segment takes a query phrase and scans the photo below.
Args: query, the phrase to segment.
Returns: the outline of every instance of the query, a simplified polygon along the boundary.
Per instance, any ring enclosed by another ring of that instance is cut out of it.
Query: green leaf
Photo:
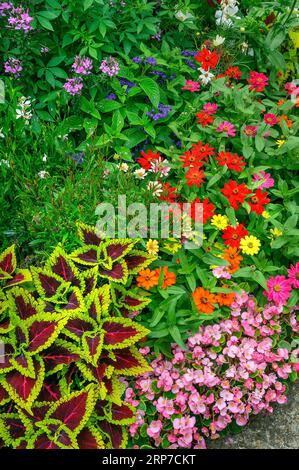
[[[45,18],[42,16],[37,15],[37,18],[41,26],[46,29],[52,31],[54,31],[53,27],[49,20]]]
[[[181,334],[177,326],[176,325],[168,327],[168,330],[171,336],[174,340],[181,348],[181,349],[186,350],[186,347],[181,336]]]
[[[156,82],[153,79],[145,77],[141,79],[140,78],[139,84],[142,89],[150,100],[154,107],[157,108],[159,104],[160,100],[160,91],[159,87]]]
[[[92,5],[94,1],[95,0],[84,0],[83,5],[84,11],[91,7]]]

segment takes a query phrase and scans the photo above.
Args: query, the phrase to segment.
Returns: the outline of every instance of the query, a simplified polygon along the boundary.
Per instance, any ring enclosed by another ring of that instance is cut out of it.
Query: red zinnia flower
[[[234,66],[230,67],[225,71],[225,75],[226,75],[230,78],[234,78],[236,80],[240,80],[242,77],[242,73],[240,69],[237,66],[233,67]]]
[[[185,177],[187,181],[187,185],[190,187],[194,185],[195,185],[198,187],[200,187],[204,179],[205,175],[204,171],[194,167],[190,167],[185,176]]]
[[[203,207],[203,223],[205,224],[214,214],[215,206],[210,202],[208,198],[206,198],[202,201]],[[200,199],[197,197],[191,204],[191,217],[194,221],[195,219],[195,204],[200,203],[201,203]]]
[[[205,127],[209,124],[213,124],[214,120],[214,116],[203,111],[201,111],[197,113],[196,116],[198,120],[197,123],[199,123],[204,127]]]
[[[143,158],[139,158],[137,161],[140,165],[143,168],[148,171],[151,167],[151,163],[161,157],[160,153],[156,152],[152,152],[151,150],[147,150],[147,152],[141,151],[141,154]]]
[[[209,156],[215,155],[214,154],[214,148],[209,146],[208,144],[202,144],[202,142],[200,140],[197,144],[193,144],[192,147],[192,153],[199,158],[205,160],[207,163],[209,160]]]
[[[267,196],[267,193],[259,189],[257,189],[254,194],[250,199],[249,203],[252,212],[255,212],[260,215],[262,214],[264,210],[264,206],[270,202],[270,200]]]
[[[245,167],[245,163],[242,157],[240,157],[235,153],[236,154],[232,154],[229,152],[219,152],[218,156],[216,158],[220,166],[222,166],[227,165],[227,166],[230,170],[234,170],[237,172],[242,172],[243,168]]]
[[[191,150],[187,150],[184,154],[183,156],[179,157],[180,159],[183,163],[183,168],[188,167],[194,167],[201,168],[204,164],[205,163],[201,161],[202,156],[195,155],[193,151]]]
[[[159,199],[165,201],[172,203],[174,203],[176,198],[180,197],[179,196],[176,191],[176,188],[170,186],[169,182],[165,183],[163,187],[163,191]]]
[[[243,224],[240,224],[236,227],[228,226],[223,232],[222,237],[224,241],[224,244],[233,247],[239,248],[241,238],[245,237],[249,232],[245,229]]]
[[[215,69],[217,65],[219,58],[216,52],[212,52],[207,49],[208,48],[204,48],[199,52],[198,53],[196,57],[195,55],[195,60],[196,60],[202,64],[202,68],[208,72],[209,68]]]
[[[238,185],[236,181],[230,180],[229,183],[225,183],[224,187],[221,191],[227,198],[231,206],[236,210],[238,209],[239,205],[243,203],[248,195],[251,191],[247,189],[247,188],[244,182],[240,185]]]

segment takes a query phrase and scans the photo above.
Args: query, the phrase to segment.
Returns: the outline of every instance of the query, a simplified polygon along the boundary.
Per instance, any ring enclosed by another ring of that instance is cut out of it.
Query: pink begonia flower
[[[186,90],[191,92],[193,92],[191,93],[200,91],[200,84],[197,82],[190,80],[186,80],[185,86],[181,88],[183,89],[181,90]]]
[[[227,121],[221,121],[216,131],[220,133],[226,133],[226,135],[227,137],[232,136],[232,137],[236,135],[236,131],[235,127],[231,122]]]
[[[290,269],[288,271],[289,280],[294,288],[299,288],[299,262],[295,264],[297,265],[290,265]]]
[[[266,113],[263,118],[265,123],[271,126],[273,126],[278,123],[278,119],[275,114],[271,113]]]
[[[207,114],[211,114],[212,115],[216,113],[218,108],[218,105],[216,103],[212,103],[208,102],[209,103],[204,104],[203,109]]]
[[[287,302],[291,294],[291,282],[283,276],[279,275],[275,277],[270,277],[267,283],[268,292],[264,291],[264,295],[266,296],[269,301],[273,301],[279,305],[285,305]]]
[[[159,420],[155,421],[152,421],[147,429],[147,434],[151,437],[155,438],[159,436],[161,430],[163,425],[162,426],[162,422]]]
[[[271,174],[264,171],[260,171],[259,173],[254,173],[252,181],[255,183],[260,182],[258,188],[262,189],[263,188],[269,188],[273,187],[275,183],[273,178],[271,178]]]

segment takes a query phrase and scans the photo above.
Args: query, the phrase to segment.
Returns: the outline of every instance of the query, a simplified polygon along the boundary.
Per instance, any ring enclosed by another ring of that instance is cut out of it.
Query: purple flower
[[[114,58],[110,56],[109,58],[105,59],[101,62],[100,69],[102,72],[110,77],[112,77],[119,74],[119,66],[118,62]]]
[[[85,154],[83,152],[75,153],[71,152],[64,155],[67,157],[71,157],[78,165],[82,165],[83,163],[84,158]]]
[[[83,81],[81,77],[78,77],[74,78],[69,78],[64,85],[64,89],[72,96],[81,94],[81,92],[83,88]]]
[[[155,66],[157,63],[155,59],[152,57],[150,56],[146,58],[145,62],[152,66]]]
[[[73,71],[78,74],[83,75],[88,75],[90,74],[93,67],[93,63],[91,59],[85,56],[81,57],[77,55],[74,60],[74,62],[72,66]]]
[[[158,108],[158,112],[157,112],[154,110],[152,110],[146,113],[146,114],[154,120],[156,121],[157,120],[166,118],[171,111],[172,110],[172,106],[169,105],[165,105],[161,103],[159,103]]]
[[[46,46],[42,46],[40,50],[41,53],[43,54],[47,54],[49,52],[49,48]]]
[[[6,16],[7,12],[13,8],[13,5],[10,3],[4,2],[0,4],[0,16]]]
[[[20,60],[14,58],[10,58],[4,63],[4,67],[5,73],[7,73],[13,75],[15,76],[13,77],[18,77],[20,76],[20,72],[23,70],[22,63]]]
[[[195,70],[196,68],[196,66],[192,60],[188,59],[186,59],[185,62],[185,64],[189,66],[191,68]]]
[[[132,58],[132,61],[137,64],[140,64],[142,62],[142,58],[137,56],[136,56]]]
[[[120,77],[119,80],[119,81],[121,85],[122,86],[126,86],[127,88],[126,87],[126,92],[127,92],[132,88],[136,86],[136,84],[135,83],[128,80],[124,78]]]
[[[111,92],[112,93],[109,93],[106,97],[106,99],[111,100],[116,100],[117,98],[116,94],[115,94]]]
[[[33,29],[31,25],[33,18],[29,16],[29,9],[26,10],[22,7],[13,8],[11,9],[9,9],[9,13],[8,24],[16,30],[22,30],[27,33],[28,31]]]
[[[182,53],[183,56],[186,57],[192,57],[190,56],[195,57],[197,55],[197,51],[193,51],[183,50]]]

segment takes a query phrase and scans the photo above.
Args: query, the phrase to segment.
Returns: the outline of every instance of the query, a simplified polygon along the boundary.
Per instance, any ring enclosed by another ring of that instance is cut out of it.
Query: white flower
[[[138,169],[134,171],[134,176],[138,179],[144,179],[147,174],[146,170],[142,168]]]
[[[46,162],[48,157],[47,156],[45,153],[42,159],[43,162]]]
[[[243,42],[241,45],[242,51],[245,53],[247,50],[249,46],[247,42]]]
[[[0,166],[3,166],[1,165],[8,167],[6,168],[10,168],[10,164],[8,160],[2,159],[0,161]]]
[[[49,173],[46,171],[43,170],[38,173],[38,177],[42,179],[47,178],[45,177],[49,176]]]
[[[156,161],[152,162],[151,163],[151,167],[149,170],[150,172],[157,173],[161,173],[162,176],[168,176],[168,174],[170,170],[170,166],[168,165],[168,161],[163,159],[160,156]]]
[[[213,43],[214,47],[217,47],[221,45],[225,42],[225,37],[223,37],[219,35],[217,35],[215,39],[214,38]]]
[[[163,191],[162,184],[157,181],[153,182],[149,182],[147,186],[147,190],[148,190],[155,196],[159,196],[161,195]]]
[[[180,10],[175,13],[175,16],[178,20],[183,22],[184,21],[188,19],[190,19],[194,18],[192,14],[188,12],[184,13]]]
[[[119,170],[125,173],[129,170],[129,167],[127,163],[122,163],[118,165]]]
[[[0,130],[0,138],[5,138],[5,137],[2,131],[3,129],[2,127]]]
[[[201,73],[200,77],[199,75],[199,80],[203,85],[207,85],[212,79],[213,77],[214,79],[214,74],[213,74],[210,72],[203,69],[204,68],[199,68],[199,70]]]

